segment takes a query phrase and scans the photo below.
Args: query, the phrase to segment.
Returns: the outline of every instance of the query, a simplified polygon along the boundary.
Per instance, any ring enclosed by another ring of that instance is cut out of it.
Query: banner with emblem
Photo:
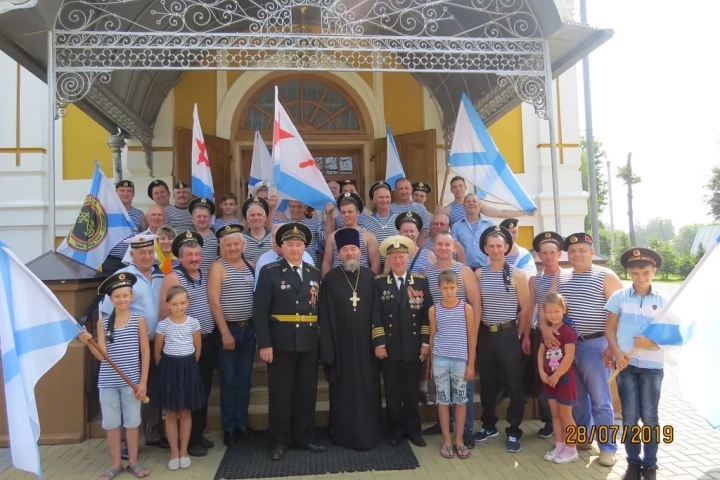
[[[57,249],[57,252],[95,269],[101,266],[113,248],[122,241],[133,234],[135,226],[118,196],[112,183],[105,177],[99,164],[95,161],[96,167],[90,191],[85,199],[75,224],[62,243]]]

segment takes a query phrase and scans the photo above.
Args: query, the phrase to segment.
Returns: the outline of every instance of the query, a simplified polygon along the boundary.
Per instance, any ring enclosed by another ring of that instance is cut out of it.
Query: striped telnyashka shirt
[[[466,218],[466,212],[463,205],[458,203],[452,202],[450,203],[449,220],[450,228],[455,223],[465,218]]]
[[[465,302],[460,299],[456,307],[450,308],[443,307],[439,301],[435,303],[435,312],[437,331],[433,340],[433,355],[452,358],[467,361],[468,359],[467,322],[465,316]]]
[[[203,245],[201,249],[201,254],[202,258],[200,267],[201,271],[207,273],[213,262],[218,259],[218,239],[214,232],[211,230],[208,234],[203,237]]]
[[[193,337],[194,332],[201,330],[198,320],[188,315],[184,323],[177,324],[167,318],[158,323],[157,333],[164,335],[163,353],[172,356],[187,356],[195,353]]]
[[[198,279],[193,279],[186,275],[181,267],[177,267],[173,270],[176,274],[180,285],[188,291],[188,301],[187,314],[195,318],[199,322],[202,334],[208,334],[213,332],[215,328],[215,322],[210,308],[207,283],[207,271],[200,269]]]
[[[536,310],[533,322],[533,328],[537,327],[541,312],[543,307],[543,303],[545,298],[549,292],[553,281],[557,274],[545,274],[541,272],[536,277],[535,290],[534,294],[536,303]]]
[[[511,265],[509,271],[510,278],[506,289],[506,285],[503,278],[504,274],[504,268],[496,272],[491,270],[490,266],[481,267],[481,274],[479,283],[481,296],[481,323],[487,325],[496,325],[516,320],[518,312],[518,308],[519,304],[517,292],[512,281],[512,276],[514,269]]]
[[[246,244],[244,252],[244,256],[247,261],[253,264],[256,264],[261,255],[271,250],[272,246],[271,232],[267,230],[262,239],[259,240],[252,236],[249,231],[243,234],[246,240]]]
[[[438,279],[441,272],[436,265],[431,265],[428,270],[426,276],[430,293],[434,302],[438,302],[443,298],[438,283]],[[466,291],[461,274],[461,267],[464,265],[460,263],[456,263],[449,269],[455,272],[458,278],[458,288],[456,296],[459,300],[467,301]]]
[[[227,273],[225,280],[222,282],[221,289],[220,304],[226,321],[228,324],[236,322],[246,321],[250,319],[252,315],[253,301],[253,295],[255,280],[253,275],[247,266],[242,270],[238,270],[223,259],[220,259]]]
[[[131,238],[137,233],[141,231],[142,221],[143,217],[143,213],[139,208],[131,207],[127,212],[135,227],[134,229],[134,233],[125,238]],[[110,255],[118,258],[123,259],[128,249],[128,245],[123,242],[119,242],[116,246],[112,248],[109,254]]]
[[[390,207],[391,212],[395,214],[401,214],[410,211],[417,213],[421,217],[423,224],[423,230],[430,230],[430,215],[426,208],[423,204],[413,202],[409,204],[402,204],[392,203]]]
[[[378,246],[387,238],[391,236],[398,235],[398,231],[395,226],[395,220],[398,214],[393,213],[388,217],[380,217],[375,213],[370,216],[366,217],[362,226],[373,234],[378,242]],[[381,264],[384,264],[386,258],[380,253],[380,260]]]
[[[574,273],[572,269],[567,269],[560,272],[557,284],[559,293],[567,300],[567,317],[573,320],[580,335],[589,335],[604,331],[607,323],[606,298],[604,290],[604,282],[607,269],[593,264],[590,270],[582,273]]]
[[[113,340],[111,344],[106,338],[106,347],[108,356],[128,377],[135,384],[140,382],[140,353],[138,315],[131,315],[126,326],[120,329],[115,327],[113,333]],[[114,388],[128,386],[123,379],[110,365],[107,361],[103,360],[100,365],[98,383],[98,388]],[[98,333],[103,336],[107,330],[109,315],[103,314],[104,331]]]
[[[190,230],[194,230],[194,226],[191,215],[187,207],[185,208],[180,208],[173,205],[169,205],[165,207],[166,217],[166,223],[174,228],[178,235]]]
[[[424,248],[417,253],[417,258],[415,261],[415,254],[409,256],[408,263],[408,269],[413,263],[411,271],[412,273],[421,274],[431,265],[430,260],[428,256],[428,250]]]

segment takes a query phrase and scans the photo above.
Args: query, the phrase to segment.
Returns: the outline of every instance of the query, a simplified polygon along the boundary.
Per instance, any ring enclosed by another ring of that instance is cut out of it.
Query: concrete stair
[[[250,427],[254,429],[266,429],[268,425],[268,402],[267,369],[265,362],[256,355],[251,378],[252,385],[251,390],[249,412]],[[212,389],[208,403],[208,422],[207,431],[214,432],[222,430],[220,411],[220,380],[219,373],[215,372]],[[317,426],[327,426],[329,416],[329,386],[320,367],[319,374],[315,420]],[[106,434],[101,425],[101,414],[99,413],[89,422],[89,433],[91,438],[104,438]],[[422,423],[435,422],[437,418],[437,410],[435,406],[428,407],[420,406]],[[475,419],[479,419],[482,412],[480,401],[478,381],[476,377],[474,400]],[[535,402],[527,401],[525,405],[525,418],[528,419],[537,417]],[[497,405],[497,413],[500,420],[504,418],[510,400],[506,400]],[[434,386],[431,380],[429,387],[430,392],[434,397]],[[383,410],[385,405],[383,389]]]

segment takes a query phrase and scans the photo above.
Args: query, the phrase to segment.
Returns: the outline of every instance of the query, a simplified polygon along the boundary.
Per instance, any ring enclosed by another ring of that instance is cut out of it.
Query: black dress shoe
[[[223,434],[223,442],[225,446],[229,447],[234,445],[238,442],[237,441],[236,437],[233,431],[231,431],[225,430]]]
[[[400,444],[402,440],[400,437],[395,436],[391,436],[390,440],[389,441],[390,445],[395,446]]]
[[[409,438],[410,442],[419,447],[425,447],[426,443],[422,437],[423,436],[417,435],[408,435],[408,440]]]
[[[287,447],[284,445],[278,445],[272,449],[270,453],[271,459],[273,461],[278,461],[283,459],[286,455],[287,451]]]
[[[203,436],[200,440],[199,443],[204,447],[207,449],[213,448],[214,446],[214,442],[208,439]]]
[[[161,438],[161,439],[155,442],[146,443],[146,446],[154,446],[159,448],[168,449],[170,448],[169,441],[165,438]]]
[[[429,427],[422,431],[422,435],[441,435],[442,431],[439,423],[435,423],[435,424],[430,427]],[[454,432],[454,426],[451,422],[449,428],[450,433]]]
[[[255,435],[253,430],[247,426],[243,426],[245,427],[236,428],[234,432],[236,437],[242,437],[245,441],[252,442],[255,440]]]
[[[206,456],[208,452],[208,449],[201,444],[203,443],[198,442],[188,447],[188,454],[191,456],[195,457],[199,457]]]
[[[297,445],[296,448],[308,451],[312,453],[320,453],[325,451],[326,447],[322,445],[318,445],[311,443],[303,445]]]

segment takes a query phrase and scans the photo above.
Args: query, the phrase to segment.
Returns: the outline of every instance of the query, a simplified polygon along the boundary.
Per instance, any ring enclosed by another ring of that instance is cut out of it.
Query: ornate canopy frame
[[[48,42],[48,77],[50,114],[49,118],[50,146],[54,135],[54,121],[65,113],[66,105],[87,99],[118,117],[133,119],[138,115],[122,102],[112,100],[107,88],[114,72],[125,70],[332,70],[386,72],[491,74],[506,99],[510,89],[524,102],[532,104],[538,116],[549,121],[556,223],[559,229],[559,205],[553,95],[549,42],[528,0],[145,0],[144,4],[137,0],[62,0]],[[145,146],[148,165],[152,172],[152,130],[146,123],[129,121],[123,128]],[[492,98],[474,102],[481,115],[493,107]],[[446,124],[444,134],[447,146],[452,142],[454,122]]]

